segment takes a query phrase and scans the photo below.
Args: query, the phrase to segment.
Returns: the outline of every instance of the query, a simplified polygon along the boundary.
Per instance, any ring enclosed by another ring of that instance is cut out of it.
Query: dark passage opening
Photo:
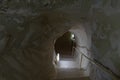
[[[65,34],[57,39],[55,44],[55,48],[56,54],[59,53],[61,57],[69,56],[73,56],[74,55],[73,52],[73,50],[74,52],[73,47],[75,47],[75,38],[74,34],[73,34],[70,32],[66,32]]]

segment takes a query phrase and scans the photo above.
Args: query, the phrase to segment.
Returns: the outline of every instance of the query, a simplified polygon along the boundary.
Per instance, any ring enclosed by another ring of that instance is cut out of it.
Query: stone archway
[[[53,64],[53,60],[54,44],[54,40],[55,40],[69,30],[73,28],[78,28],[78,27],[80,23],[77,23],[80,19],[79,20],[75,19],[74,15],[72,15],[68,13],[60,11],[45,11],[47,12],[43,12],[40,16],[34,18],[28,22],[29,26],[28,25],[29,29],[28,27],[28,33],[22,43],[23,45],[21,46],[25,49],[31,48],[29,50],[29,52],[32,52],[32,54],[38,54],[34,56],[37,60],[36,56],[38,55],[41,57],[38,57],[40,61],[39,62],[40,64],[35,66],[34,64],[33,67],[35,68],[31,69],[34,70],[34,69],[38,71],[38,72],[35,71],[35,74],[30,74],[35,76],[32,77],[37,80],[38,79],[47,79],[45,78],[49,79],[53,78],[55,74],[55,69]],[[39,66],[39,69],[35,67],[37,66]],[[25,46],[24,44],[25,42]],[[26,44],[27,43],[29,44]]]

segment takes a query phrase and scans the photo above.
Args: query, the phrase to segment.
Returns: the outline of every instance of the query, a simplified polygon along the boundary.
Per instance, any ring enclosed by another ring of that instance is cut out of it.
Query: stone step
[[[54,79],[57,80],[90,80],[89,77],[81,77],[79,78],[68,78],[58,79]]]
[[[89,75],[88,76],[85,70],[75,69],[58,69],[57,76],[58,79],[63,78],[75,78],[84,77],[88,77]]]

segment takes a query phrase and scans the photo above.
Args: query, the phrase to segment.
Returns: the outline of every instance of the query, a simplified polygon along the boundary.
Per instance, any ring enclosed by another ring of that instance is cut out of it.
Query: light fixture
[[[57,61],[61,60],[60,59],[60,54],[58,52],[56,59],[57,57]]]
[[[74,40],[75,36],[74,34],[71,34],[71,39]]]

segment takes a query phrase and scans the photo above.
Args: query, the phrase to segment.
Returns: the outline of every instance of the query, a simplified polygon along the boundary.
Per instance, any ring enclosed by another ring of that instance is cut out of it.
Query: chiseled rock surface
[[[120,76],[120,60],[119,62],[120,54],[120,43],[119,45],[120,38],[119,33],[120,35],[120,25],[119,21],[120,17],[120,1],[118,0],[1,0],[0,3],[0,79],[3,80],[48,80],[52,77],[53,77],[55,70],[53,64],[52,66],[53,48],[54,40],[68,30],[74,25],[79,22],[83,21],[82,24],[86,23],[89,24],[92,34],[92,47],[93,53],[92,51],[91,56],[109,68],[115,73]],[[91,68],[91,73],[92,71],[91,78],[93,80],[111,80],[111,77],[107,74],[92,65]],[[76,23],[74,22],[77,21]]]

